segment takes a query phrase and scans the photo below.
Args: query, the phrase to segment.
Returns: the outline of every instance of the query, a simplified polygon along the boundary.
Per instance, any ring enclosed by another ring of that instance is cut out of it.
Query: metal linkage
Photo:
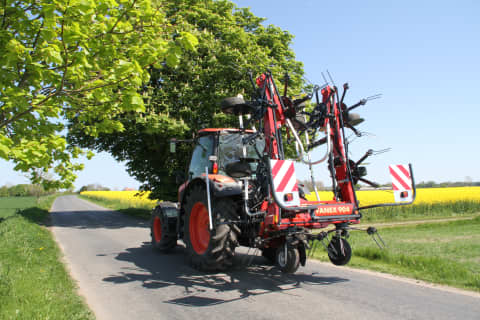
[[[373,240],[379,248],[380,249],[382,250],[387,248],[387,246],[378,232],[378,231],[375,227],[371,226],[366,229],[352,227],[348,227],[349,230],[359,231],[363,231],[367,232],[367,234],[371,236]],[[378,241],[377,239],[378,237]]]
[[[372,226],[367,228],[367,234],[371,236],[374,241],[381,250],[385,249],[387,247],[385,243],[378,232],[378,231],[374,226],[373,228]],[[378,238],[379,240],[378,242],[375,236],[375,234]]]

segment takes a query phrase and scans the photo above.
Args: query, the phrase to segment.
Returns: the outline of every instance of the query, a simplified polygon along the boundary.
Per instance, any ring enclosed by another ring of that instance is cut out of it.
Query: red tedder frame
[[[263,203],[267,213],[264,228],[277,229],[285,229],[291,226],[302,226],[310,228],[324,228],[327,224],[349,222],[358,223],[359,215],[357,209],[357,203],[353,186],[349,173],[348,161],[343,144],[343,134],[341,126],[342,114],[335,100],[335,92],[332,87],[328,86],[322,90],[322,101],[327,107],[328,116],[325,120],[324,127],[330,120],[330,134],[333,150],[333,157],[330,157],[329,166],[333,169],[339,189],[339,196],[329,201],[306,201],[301,198],[301,204],[305,209],[299,207],[295,208],[295,216],[290,215],[286,218],[282,217],[282,210],[276,202]],[[282,140],[280,129],[286,124],[285,107],[271,75],[263,73],[256,81],[257,86],[262,90],[268,105],[263,116],[263,131],[265,138],[265,151],[271,159],[284,159]]]

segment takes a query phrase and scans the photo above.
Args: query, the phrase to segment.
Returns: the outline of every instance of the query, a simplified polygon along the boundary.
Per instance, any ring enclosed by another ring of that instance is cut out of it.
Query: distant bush
[[[12,197],[33,196],[38,197],[55,193],[57,191],[53,190],[46,191],[41,185],[25,184],[19,184],[10,187],[6,186],[0,187],[0,197]]]
[[[89,184],[85,186],[83,186],[80,188],[79,193],[87,191],[110,191],[110,189],[99,184]]]

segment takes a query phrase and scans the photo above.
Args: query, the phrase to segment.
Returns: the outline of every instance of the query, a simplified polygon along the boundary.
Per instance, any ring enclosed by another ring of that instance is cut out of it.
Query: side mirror
[[[170,142],[170,153],[175,153],[176,151],[176,139],[171,139]]]

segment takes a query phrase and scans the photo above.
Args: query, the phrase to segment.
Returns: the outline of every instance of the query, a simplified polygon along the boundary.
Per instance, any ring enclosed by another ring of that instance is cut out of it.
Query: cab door
[[[188,174],[188,180],[198,177],[205,173],[205,169],[207,166],[210,173],[212,170],[212,163],[209,159],[210,155],[214,155],[215,135],[206,135],[198,138],[196,145],[194,149],[189,167]]]

